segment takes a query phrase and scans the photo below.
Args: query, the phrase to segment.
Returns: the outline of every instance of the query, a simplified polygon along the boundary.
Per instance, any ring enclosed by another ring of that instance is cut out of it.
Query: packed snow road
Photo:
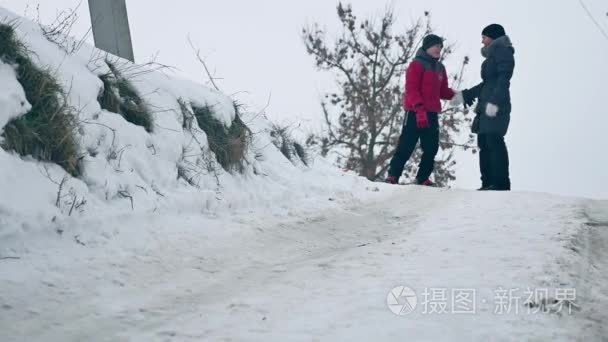
[[[44,238],[30,243],[17,259],[0,260],[0,341],[332,341],[547,340],[607,340],[608,332],[608,205],[604,202],[528,193],[480,193],[467,191],[385,186],[374,200],[359,201],[349,200],[324,211],[295,210],[286,215],[270,215],[259,212],[242,213],[226,219],[185,215],[122,218],[75,228],[55,239]]]

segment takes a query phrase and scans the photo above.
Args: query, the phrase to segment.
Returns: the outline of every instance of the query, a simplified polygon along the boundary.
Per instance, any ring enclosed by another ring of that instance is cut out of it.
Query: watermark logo
[[[479,303],[483,307],[483,311],[490,312],[490,306],[494,304],[494,314],[498,315],[550,313],[557,313],[561,314],[565,312],[570,315],[582,309],[576,302],[576,289],[566,288],[545,289],[517,288],[506,289],[501,287],[493,291],[494,297],[490,297],[491,289],[483,289],[481,298],[479,298],[477,289],[471,288],[442,288],[434,287],[422,289],[419,298],[413,289],[400,285],[389,292],[386,299],[388,308],[396,315],[404,316],[413,312],[420,306],[419,312],[424,315],[461,314],[477,314]]]
[[[418,301],[415,291],[408,287],[402,286],[398,286],[393,289],[388,293],[387,298],[387,304],[389,309],[396,315],[403,316],[412,313],[416,308]]]

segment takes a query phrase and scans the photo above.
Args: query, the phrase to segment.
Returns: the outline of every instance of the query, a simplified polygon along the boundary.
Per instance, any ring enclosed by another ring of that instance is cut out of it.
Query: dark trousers
[[[433,172],[435,157],[439,148],[439,126],[437,113],[428,113],[429,128],[421,129],[417,128],[415,116],[415,112],[408,112],[402,131],[397,149],[391,161],[388,174],[394,177],[398,180],[402,174],[406,163],[415,149],[419,139],[423,154],[420,161],[416,181],[421,182],[427,180]]]
[[[479,158],[480,164],[481,178],[483,186],[488,186],[493,185],[501,189],[510,190],[509,167],[509,160],[507,147],[503,136],[491,134],[478,134],[478,145],[480,149]]]

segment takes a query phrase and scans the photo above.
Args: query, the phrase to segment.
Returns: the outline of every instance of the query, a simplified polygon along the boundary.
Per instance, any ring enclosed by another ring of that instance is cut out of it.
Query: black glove
[[[464,103],[465,108],[470,107],[474,104],[475,100],[475,98],[474,96],[469,89],[464,89],[466,90],[462,90],[462,92]]]

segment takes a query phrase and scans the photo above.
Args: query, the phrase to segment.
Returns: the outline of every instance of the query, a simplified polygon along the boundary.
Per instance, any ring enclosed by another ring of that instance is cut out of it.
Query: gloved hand
[[[461,92],[463,97],[463,101],[465,108],[470,107],[474,104],[475,99],[467,88]]]
[[[464,103],[464,99],[463,95],[461,91],[457,91],[459,92],[456,92],[453,98],[451,99],[450,104],[451,106],[456,107],[457,107],[463,104]]]
[[[493,118],[496,117],[497,114],[499,110],[499,107],[496,105],[492,103],[487,103],[486,108],[486,115]]]
[[[417,127],[421,129],[425,128],[429,128],[428,116],[426,111],[423,107],[419,107],[416,111],[416,123]]]

